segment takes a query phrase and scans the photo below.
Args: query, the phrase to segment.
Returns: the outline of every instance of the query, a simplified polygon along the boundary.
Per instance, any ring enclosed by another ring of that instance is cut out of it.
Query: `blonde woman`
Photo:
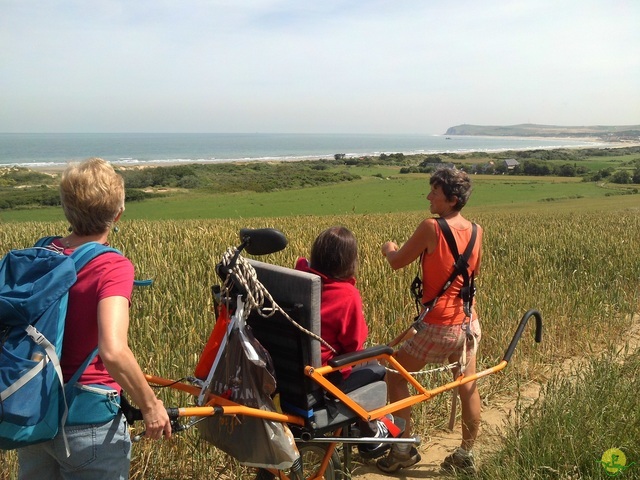
[[[124,389],[142,411],[147,437],[154,439],[171,436],[170,420],[161,400],[157,399],[128,345],[129,309],[134,277],[134,267],[127,258],[115,252],[107,252],[96,257],[78,272],[77,282],[70,288],[61,362],[65,383],[69,380],[97,346],[99,354],[88,364],[77,383],[117,392]],[[117,409],[114,417],[105,422],[104,413],[97,409],[73,420],[63,429],[70,448],[70,456],[67,457],[62,431],[52,441],[18,449],[19,479],[124,479],[129,477],[131,440],[123,414]],[[71,226],[69,235],[55,240],[49,247],[67,255],[83,244],[94,241],[107,245],[109,232],[119,220],[124,210],[124,180],[106,160],[92,158],[80,163],[69,165],[62,175],[60,193],[64,213]]]

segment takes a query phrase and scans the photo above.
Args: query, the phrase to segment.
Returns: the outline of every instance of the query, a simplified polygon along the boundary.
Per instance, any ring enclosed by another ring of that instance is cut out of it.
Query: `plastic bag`
[[[299,455],[293,436],[286,424],[243,415],[214,415],[197,424],[202,438],[235,458],[243,465],[257,467],[283,469],[290,468]],[[268,352],[254,337],[249,326],[243,325],[232,330],[221,359],[213,375],[210,392],[246,406],[269,411],[276,411],[272,397],[276,386],[271,358]]]

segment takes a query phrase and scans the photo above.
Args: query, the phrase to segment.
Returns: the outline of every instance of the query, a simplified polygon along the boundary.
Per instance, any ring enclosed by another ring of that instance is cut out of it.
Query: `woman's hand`
[[[398,246],[395,242],[391,241],[389,241],[382,245],[381,250],[383,256],[387,257],[388,253],[390,252],[394,252],[398,250]]]
[[[166,439],[171,439],[171,422],[162,401],[156,398],[156,402],[149,408],[145,409],[141,409],[145,426],[145,436],[151,439],[161,439],[164,435]]]

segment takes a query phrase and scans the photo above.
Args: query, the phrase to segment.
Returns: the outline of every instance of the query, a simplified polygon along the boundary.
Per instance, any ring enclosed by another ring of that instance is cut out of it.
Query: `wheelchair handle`
[[[140,409],[131,405],[124,395],[121,395],[121,410],[128,424],[132,425],[137,421],[143,421],[143,416]],[[166,410],[171,422],[172,432],[178,432],[184,429],[178,421],[179,416],[179,408],[175,407],[167,407]],[[139,442],[145,434],[145,431],[143,431],[132,438],[132,442]]]
[[[252,255],[260,256],[277,252],[282,250],[287,246],[288,241],[285,235],[277,229],[271,228],[252,229],[244,228],[239,230],[239,235],[241,242],[236,249],[235,253],[228,266],[219,263],[216,267],[216,271],[223,281],[224,281],[234,268],[240,255],[243,250]]]
[[[537,310],[531,309],[524,314],[516,331],[509,345],[503,358],[503,361],[509,362],[512,355],[528,321],[532,316],[536,318],[536,322],[535,339],[536,343],[540,343],[542,339],[542,316]]]

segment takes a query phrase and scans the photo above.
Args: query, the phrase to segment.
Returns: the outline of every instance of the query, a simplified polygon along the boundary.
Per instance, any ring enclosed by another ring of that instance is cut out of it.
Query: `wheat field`
[[[502,372],[480,380],[480,393],[486,403],[522,383],[547,376],[560,360],[574,355],[590,355],[623,335],[638,307],[640,275],[640,214],[632,208],[617,212],[613,219],[596,212],[517,212],[480,212],[469,217],[485,229],[482,271],[478,279],[476,300],[484,334],[478,355],[479,370],[499,363],[523,313],[532,307],[540,310],[544,321],[543,343],[534,345],[532,326],[527,328],[509,366]],[[177,379],[191,374],[214,323],[210,287],[218,282],[214,268],[222,253],[230,246],[237,245],[239,228],[273,227],[283,231],[290,241],[286,250],[259,259],[290,267],[298,256],[307,256],[315,236],[325,227],[341,224],[351,229],[358,239],[360,260],[357,284],[361,291],[372,344],[387,343],[409,325],[416,311],[408,288],[418,268],[414,265],[394,273],[380,254],[380,245],[390,239],[402,244],[425,215],[418,213],[334,216],[298,216],[285,218],[184,221],[122,221],[119,233],[110,235],[111,244],[125,253],[135,264],[137,279],[153,278],[154,286],[135,290],[131,312],[130,344],[145,372]],[[167,443],[140,442],[134,445],[131,475],[133,479],[238,478],[243,470],[222,453],[199,439],[196,431],[186,431]],[[41,236],[66,233],[66,223],[5,223],[0,233],[0,252],[28,246]],[[449,396],[439,396],[414,408],[417,433],[425,436],[446,422]],[[1,479],[15,479],[16,467],[14,452],[0,452]],[[157,391],[167,406],[193,405],[193,399],[168,390]],[[433,386],[446,380],[443,376],[425,378],[423,383]]]

